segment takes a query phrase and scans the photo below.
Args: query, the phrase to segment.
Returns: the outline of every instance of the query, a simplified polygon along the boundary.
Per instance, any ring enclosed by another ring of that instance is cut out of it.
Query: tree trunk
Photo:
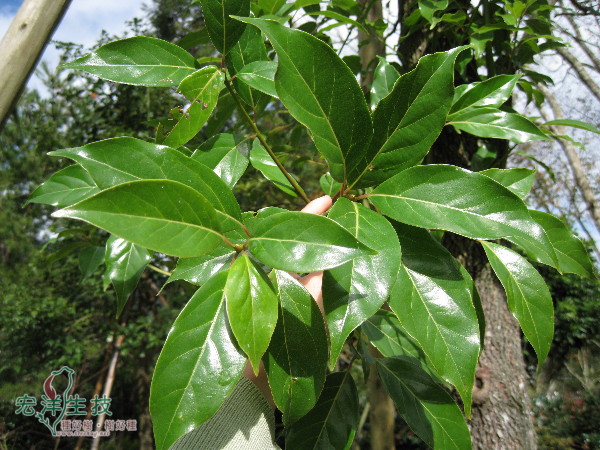
[[[361,79],[361,84],[365,93],[369,90],[373,80],[374,70],[377,65],[377,55],[385,56],[385,43],[380,36],[375,33],[367,34],[358,29],[358,43],[366,43],[359,47],[359,54],[362,68]],[[359,3],[364,10],[362,18],[372,22],[383,18],[382,5],[381,0],[359,0]]]
[[[0,44],[0,87],[0,131],[10,111],[18,99],[21,91],[47,43],[69,5],[72,0],[25,0],[21,6]]]
[[[395,411],[393,402],[385,390],[377,373],[375,365],[371,367],[368,383],[368,399],[371,406],[369,414],[370,422],[370,448],[374,450],[391,450],[395,449],[394,436]]]
[[[138,401],[142,402],[143,406],[142,410],[139,415],[138,426],[138,434],[140,446],[140,450],[150,450],[154,449],[154,445],[152,429],[152,423],[149,408],[149,402],[148,402],[150,391],[151,378],[149,374],[149,366],[148,357],[140,358],[140,360],[136,371],[137,393],[137,397]]]

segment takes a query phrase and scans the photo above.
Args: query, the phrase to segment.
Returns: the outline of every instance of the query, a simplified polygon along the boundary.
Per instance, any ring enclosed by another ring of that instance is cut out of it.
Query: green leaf
[[[559,219],[549,214],[540,211],[530,210],[532,217],[546,232],[555,251],[558,261],[558,271],[565,273],[573,273],[583,277],[594,277],[594,268],[587,251],[584,245],[564,223]]]
[[[308,128],[318,150],[328,161],[333,178],[339,181],[356,178],[356,171],[365,167],[365,150],[372,136],[372,123],[363,93],[355,77],[351,71],[330,46],[313,36],[304,32],[287,28],[273,21],[258,19],[240,18],[238,19],[256,26],[266,34],[278,55],[278,67],[275,77],[275,84],[278,97],[288,109],[292,116]]]
[[[178,91],[186,97],[191,103],[184,109],[175,108],[171,112],[171,117],[168,122],[171,127],[166,131],[159,129],[157,133],[157,139],[159,143],[175,148],[182,146],[194,137],[202,128],[216,106],[219,95],[224,86],[224,76],[220,69],[214,66],[208,66],[197,71],[184,79],[178,87]]]
[[[459,47],[448,52],[429,55],[421,58],[416,68],[398,79],[389,95],[380,101],[373,114],[374,136],[369,148],[367,157],[368,165],[363,167],[361,186],[370,186],[381,182],[402,170],[418,164],[424,157],[441,132],[451,105],[454,91],[454,65],[457,57],[466,47]]]
[[[275,98],[279,98],[275,86],[275,76],[277,69],[277,62],[271,61],[256,61],[244,66],[237,74],[237,78],[241,79],[245,84],[251,87],[269,95]]]
[[[504,169],[493,168],[478,172],[494,180],[502,185],[524,200],[531,190],[535,177],[536,171],[534,170],[522,168],[510,169]]]
[[[432,448],[439,449],[471,449],[471,440],[468,428],[459,408],[447,392],[414,362],[404,357],[378,359],[377,364],[378,373],[387,391],[394,402],[399,415],[403,418],[415,433]]]
[[[485,175],[446,165],[425,165],[413,167],[402,172],[377,187],[369,197],[370,201],[386,215],[400,222],[423,228],[446,230],[475,239],[497,239],[509,236],[528,236],[531,226],[535,224],[522,200],[510,191]]]
[[[106,251],[103,257],[106,264],[106,275],[111,282],[115,290],[117,297],[117,317],[120,315],[130,295],[135,289],[142,273],[152,258],[153,253],[145,248],[127,241],[123,239],[112,236],[108,240],[106,246]]]
[[[543,125],[544,127],[557,125],[558,126],[564,126],[577,128],[592,132],[600,135],[600,129],[589,123],[577,120],[569,119],[561,119],[559,120],[554,120],[546,122]]]
[[[331,177],[330,173],[327,173],[320,177],[320,186],[324,193],[332,197],[342,188],[342,184],[337,182]]]
[[[261,172],[267,179],[271,181],[280,189],[284,192],[296,198],[297,194],[291,183],[290,183],[277,166],[275,162],[260,143],[257,139],[253,145],[250,155],[250,162],[253,167]]]
[[[448,123],[458,130],[464,131],[479,137],[505,139],[518,143],[522,143],[533,140],[551,140],[539,128],[528,119],[518,114],[506,112],[496,108],[490,107],[472,107],[452,115]]]
[[[300,212],[283,211],[262,218],[258,217],[251,230],[252,236],[249,241],[249,249],[256,258],[264,264],[277,269],[301,273],[318,271],[333,268],[360,256],[374,254],[372,250],[363,244],[354,236],[332,220],[322,216]]]
[[[517,319],[525,336],[534,348],[538,358],[538,367],[542,366],[550,349],[553,335],[554,316],[552,299],[547,286],[543,278],[527,260],[512,250],[497,244],[486,242],[481,242],[492,268],[505,289],[509,310]]]
[[[173,324],[157,362],[152,381],[150,396],[150,406],[157,449],[166,450],[181,436],[205,422],[216,412],[233,389],[239,378],[247,360],[236,345],[227,320],[224,290],[227,278],[227,273],[221,273],[215,276],[196,292],[181,312]]]
[[[286,439],[286,450],[292,450],[330,449],[341,450],[350,448],[359,420],[358,410],[359,404],[356,386],[349,372],[336,372],[328,375],[323,390],[315,407],[306,415],[290,427]]]
[[[210,203],[193,189],[178,182],[163,180],[151,180],[126,183],[103,191],[72,206],[54,212],[52,216],[78,219],[88,222],[117,236],[147,248],[170,255],[187,257],[204,255],[222,243],[223,237],[220,231],[222,221],[217,215]]]
[[[324,385],[328,354],[327,339],[322,315],[313,298],[300,283],[287,273],[275,270],[275,285],[280,300],[279,311],[279,319],[271,340],[264,362],[270,388],[276,405],[283,414],[283,421],[287,427],[310,411],[315,405]]]
[[[400,76],[396,69],[390,64],[389,64],[385,58],[379,56],[379,62],[374,72],[373,81],[370,92],[370,104],[371,108],[375,108],[381,100],[387,96],[392,90],[395,83]]]
[[[482,82],[472,83],[468,85],[462,85],[460,91],[457,87],[454,103],[449,114],[452,115],[471,107],[499,107],[509,99],[516,84],[521,77],[520,73],[515,75],[499,75]]]
[[[95,270],[103,263],[104,251],[104,247],[94,246],[90,246],[82,249],[79,254],[79,265],[82,275],[82,279],[87,278],[92,275]]]
[[[47,204],[58,207],[63,207],[71,205],[88,197],[100,191],[88,173],[83,168],[78,165],[72,165],[61,170],[55,173],[42,184],[34,190],[26,204],[31,203],[38,203]]]
[[[251,141],[243,136],[231,134],[218,134],[205,142],[192,154],[191,158],[198,161],[212,169],[225,183],[229,188],[233,188],[244,173],[248,165],[248,158],[251,146]]]
[[[240,81],[240,72],[250,64],[258,64],[260,68],[261,63],[270,63],[268,57],[264,40],[261,31],[254,27],[246,27],[244,32],[239,40],[227,55],[226,60],[228,70],[231,77],[235,77],[232,81],[236,90],[242,99],[255,110],[263,96],[260,92],[250,88],[246,83]]]
[[[352,26],[358,29],[367,34],[369,33],[367,29],[360,23],[348,17],[330,10],[325,10],[321,11],[310,12],[306,15],[313,16],[323,16],[332,19],[334,19],[337,23],[333,25],[329,25],[321,28],[321,32],[324,32],[343,24]]]
[[[404,328],[424,352],[430,365],[438,376],[455,386],[463,400],[466,414],[470,416],[472,391],[480,348],[480,338],[477,314],[473,304],[471,288],[472,281],[456,260],[428,231],[396,223],[396,229],[403,251],[403,264],[389,299],[388,303]]]
[[[234,262],[229,271],[225,291],[227,299],[227,311],[232,330],[241,348],[248,356],[256,374],[258,373],[261,358],[267,349],[277,322],[278,314],[278,299],[271,284],[263,270],[255,263],[251,259],[246,253],[241,253]]]
[[[231,18],[232,15],[248,16],[250,12],[250,0],[200,0],[204,17],[205,23],[212,41],[217,50],[224,55],[228,53],[241,37],[247,25]]]
[[[341,197],[330,210],[328,217],[334,220],[347,230],[360,242],[375,250],[376,254],[357,257],[342,265],[325,272],[323,279],[323,305],[328,326],[331,346],[329,363],[330,367],[334,366],[345,342],[351,332],[365,320],[374,314],[387,299],[400,267],[401,259],[401,249],[394,229],[385,217],[365,207]]]
[[[115,41],[102,46],[95,51],[62,66],[63,68],[83,70],[104,79],[120,83],[155,87],[176,86],[186,77],[196,71],[195,58],[179,46],[155,38],[138,36]]]
[[[194,189],[207,199],[217,210],[222,211],[239,220],[241,216],[241,212],[233,193],[215,173],[203,164],[193,161],[178,151],[164,146],[148,143],[137,139],[126,137],[120,137],[96,142],[80,147],[59,150],[49,153],[53,156],[67,157],[77,162],[87,170],[100,188],[105,189],[126,182],[145,179],[158,179],[178,181]]]
[[[236,253],[229,247],[222,246],[217,248],[208,254],[199,257],[189,258],[178,258],[177,265],[168,279],[165,284],[178,280],[184,280],[195,285],[202,285],[208,281],[215,274],[228,269]]]
[[[445,10],[448,6],[448,0],[418,0],[418,5],[422,16],[430,23],[432,23],[435,12]]]

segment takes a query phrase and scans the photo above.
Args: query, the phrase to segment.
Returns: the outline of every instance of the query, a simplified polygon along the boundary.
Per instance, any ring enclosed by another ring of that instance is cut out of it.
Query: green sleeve
[[[253,383],[243,376],[230,395],[212,418],[197,428],[183,436],[172,446],[170,450],[182,450],[215,449],[263,450],[280,449],[273,441],[274,431],[274,413],[264,397]]]

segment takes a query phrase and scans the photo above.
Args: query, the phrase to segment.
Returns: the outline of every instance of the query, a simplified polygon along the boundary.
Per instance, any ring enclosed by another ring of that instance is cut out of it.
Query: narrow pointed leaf
[[[239,40],[228,53],[226,59],[227,68],[231,77],[235,77],[232,81],[236,90],[244,101],[254,109],[258,108],[258,103],[263,97],[262,93],[253,89],[246,84],[240,76],[240,72],[248,65],[266,63],[269,61],[263,36],[261,32],[255,27],[247,26]]]
[[[237,74],[237,78],[243,81],[246,85],[269,95],[275,98],[279,98],[275,86],[275,76],[277,69],[277,62],[271,61],[258,61],[247,64]]]
[[[230,17],[231,15],[248,16],[250,12],[250,0],[199,0],[202,6],[204,18],[211,40],[218,51],[225,55],[235,45],[242,35],[245,29],[246,25]]]
[[[278,314],[278,299],[271,284],[263,270],[252,261],[246,253],[241,253],[230,268],[225,289],[227,300],[227,311],[232,330],[241,348],[248,356],[255,372],[258,373],[260,361],[268,346],[277,322]]]
[[[72,165],[55,173],[36,189],[32,193],[28,203],[38,203],[47,204],[58,207],[63,207],[71,205],[91,196],[100,191],[89,174],[80,165]]]
[[[205,142],[192,154],[191,158],[196,160],[209,167],[222,179],[229,188],[233,188],[244,173],[249,163],[248,159],[252,141],[245,138],[239,135],[229,134],[218,134]]]
[[[535,180],[535,170],[521,168],[513,169],[502,169],[493,168],[478,172],[489,177],[502,185],[521,198],[524,199],[529,193]]]
[[[512,250],[497,244],[486,242],[481,242],[492,268],[505,289],[509,310],[517,319],[525,336],[534,348],[538,358],[538,367],[542,366],[549,351],[553,335],[554,316],[552,299],[547,286],[543,278],[527,260]]]
[[[464,46],[445,53],[438,53],[422,57],[415,69],[399,78],[390,94],[380,101],[373,114],[374,136],[368,151],[368,166],[363,166],[364,171],[360,185],[369,186],[382,182],[399,171],[418,164],[424,157],[441,132],[453,99],[454,87],[454,62]]]
[[[193,161],[178,151],[165,146],[154,144],[128,137],[121,137],[96,142],[80,147],[60,150],[49,153],[52,155],[70,158],[78,163],[88,171],[94,180],[101,189],[106,189],[122,183],[139,180],[158,179],[178,181],[196,190],[203,196],[218,210],[222,211],[239,220],[241,216],[241,211],[231,191],[215,173],[203,164]]]
[[[533,140],[550,140],[543,131],[542,131],[528,119],[518,114],[503,111],[499,109],[490,107],[474,107],[466,109],[451,116],[448,123],[458,130],[464,131],[479,137],[490,138],[506,139],[516,143],[522,143]]]
[[[253,167],[258,170],[269,180],[285,193],[294,197],[297,197],[297,193],[292,185],[283,174],[274,161],[258,140],[255,140],[250,155],[250,162]]]
[[[395,83],[400,76],[396,69],[390,64],[389,64],[385,58],[379,57],[379,62],[374,72],[373,81],[370,92],[370,102],[371,108],[375,108],[381,100],[387,96],[392,90]]]
[[[157,449],[166,450],[180,437],[208,420],[219,408],[235,386],[246,363],[246,358],[236,345],[227,320],[224,291],[227,274],[222,272],[214,277],[196,292],[178,316],[171,329],[157,362],[152,381],[150,397],[150,406]]]
[[[357,257],[342,265],[325,272],[323,279],[323,304],[330,337],[331,347],[329,365],[334,366],[345,342],[351,332],[365,320],[374,314],[387,299],[400,267],[401,259],[401,249],[394,229],[385,217],[365,207],[341,197],[330,210],[328,217],[340,224],[358,240],[376,251],[377,254]]]
[[[555,126],[553,125],[562,126],[566,126],[581,129],[595,133],[600,135],[600,129],[589,123],[577,120],[569,119],[562,119],[558,120],[554,120],[550,121],[544,123],[543,126]]]
[[[432,448],[437,449],[450,449],[467,450],[471,449],[471,440],[469,431],[459,408],[449,394],[415,363],[403,357],[381,359],[377,363],[378,373],[398,412],[416,434]]]
[[[175,269],[170,276],[165,284],[178,280],[184,280],[195,285],[202,285],[210,279],[215,274],[228,269],[231,264],[236,253],[230,247],[222,246],[217,248],[208,254],[199,257],[189,258],[179,258]]]
[[[123,239],[112,236],[107,241],[105,254],[103,255],[106,265],[106,274],[113,286],[117,297],[117,317],[120,315],[130,295],[136,287],[142,273],[152,258],[153,253],[145,248],[127,241]]]
[[[449,114],[452,115],[470,107],[480,107],[485,106],[498,108],[509,99],[516,84],[521,77],[520,73],[515,75],[499,75],[482,82],[473,83],[469,85],[466,85],[466,89],[461,89],[462,94],[455,99]]]
[[[176,256],[200,256],[211,251],[224,241],[220,229],[220,220],[210,203],[193,189],[178,182],[163,180],[128,182],[106,190],[72,206],[54,212],[53,216],[83,220],[131,242],[156,251]]]
[[[289,426],[307,413],[315,406],[324,385],[328,354],[327,341],[323,317],[313,298],[299,282],[285,272],[275,271],[275,285],[280,300],[279,311],[279,319],[271,340],[264,362],[270,388],[276,405],[283,414],[284,425]]]
[[[82,279],[87,278],[92,275],[95,270],[103,263],[104,251],[105,251],[104,247],[96,246],[90,246],[82,249],[79,254],[79,265],[82,275]]]
[[[584,245],[564,223],[559,219],[549,214],[540,211],[530,210],[532,217],[546,232],[554,249],[558,259],[558,270],[564,273],[573,273],[585,277],[594,277],[594,269],[588,253]]]
[[[249,242],[249,249],[256,258],[264,264],[277,269],[301,273],[311,272],[333,268],[359,256],[375,253],[334,221],[325,217],[307,213],[286,211],[270,215],[264,218],[258,217],[251,230],[252,236]]]
[[[222,71],[214,66],[207,66],[188,76],[180,83],[178,90],[191,103],[180,109],[175,107],[168,122],[169,128],[165,130],[159,129],[157,139],[159,143],[175,148],[185,145],[189,141],[200,131],[214,110],[221,91],[224,87],[224,76]]]
[[[290,427],[286,439],[286,450],[307,450],[328,449],[343,450],[350,447],[359,422],[358,407],[358,393],[352,376],[347,372],[335,372],[327,376],[324,388],[316,405],[309,413]]]
[[[377,187],[369,197],[370,201],[386,215],[401,222],[423,228],[445,230],[476,239],[496,239],[509,236],[529,235],[531,227],[535,224],[522,200],[509,190],[484,175],[447,165],[424,165],[405,170]]]
[[[102,46],[95,51],[61,67],[72,69],[80,69],[104,79],[120,83],[147,86],[176,86],[187,76],[193,73],[196,69],[194,57],[180,47],[165,41],[155,38],[138,36],[115,41]]]
[[[404,328],[424,352],[430,365],[438,376],[456,387],[464,403],[466,415],[470,415],[472,391],[480,348],[480,338],[477,314],[473,304],[471,288],[458,263],[442,245],[425,230],[397,224],[396,229],[403,251],[403,264],[388,303]]]
[[[355,178],[357,170],[366,166],[365,150],[372,136],[372,124],[368,108],[361,89],[355,77],[347,66],[329,45],[311,35],[300,31],[287,28],[275,22],[261,19],[238,18],[243,21],[258,27],[266,34],[278,55],[278,67],[275,77],[275,86],[279,98],[293,116],[308,128],[318,150],[328,161],[333,178],[339,181]]]

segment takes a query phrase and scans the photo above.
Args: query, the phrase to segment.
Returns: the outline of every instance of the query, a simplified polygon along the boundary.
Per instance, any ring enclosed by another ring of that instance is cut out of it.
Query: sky
[[[90,46],[96,42],[102,30],[106,30],[110,34],[119,34],[127,29],[125,22],[135,17],[144,17],[142,6],[148,0],[73,0],[63,19],[52,38],[59,41],[72,42],[86,46]],[[4,35],[23,0],[0,0],[0,39]],[[58,61],[58,53],[50,43],[46,48],[42,58],[52,66],[56,65]],[[40,87],[33,76],[29,82],[29,87]]]

